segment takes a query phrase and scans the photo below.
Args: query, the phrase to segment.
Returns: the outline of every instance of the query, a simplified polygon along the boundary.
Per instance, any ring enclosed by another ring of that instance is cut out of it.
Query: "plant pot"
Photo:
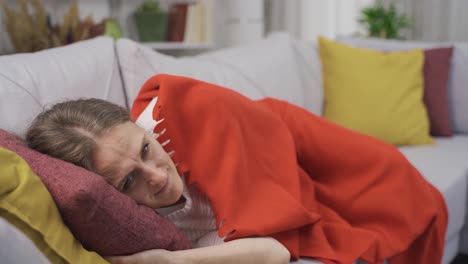
[[[140,41],[144,42],[159,41],[166,41],[167,31],[168,17],[167,13],[138,12],[137,11],[134,15],[135,22],[139,36]]]

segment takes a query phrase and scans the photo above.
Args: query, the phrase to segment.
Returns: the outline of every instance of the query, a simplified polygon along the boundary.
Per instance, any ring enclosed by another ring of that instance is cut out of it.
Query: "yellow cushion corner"
[[[4,218],[15,226],[31,239],[41,252],[53,263],[108,263],[100,256],[94,252],[87,251],[74,237],[68,228],[63,222],[58,210],[51,196],[38,176],[34,173],[23,159],[15,153],[4,148],[0,147],[0,217]]]
[[[365,49],[357,48],[319,37],[319,47],[322,66],[325,104],[324,109],[324,117],[346,127],[375,137],[395,145],[410,145],[433,144],[434,141],[430,135],[429,119],[423,100],[424,84],[423,73],[424,55],[422,50],[418,49],[408,51],[387,53]]]

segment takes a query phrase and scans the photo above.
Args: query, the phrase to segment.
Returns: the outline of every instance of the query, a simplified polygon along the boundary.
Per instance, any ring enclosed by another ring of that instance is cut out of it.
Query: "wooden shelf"
[[[213,43],[197,43],[175,42],[141,42],[141,44],[149,48],[157,50],[206,50],[214,48],[214,47]]]

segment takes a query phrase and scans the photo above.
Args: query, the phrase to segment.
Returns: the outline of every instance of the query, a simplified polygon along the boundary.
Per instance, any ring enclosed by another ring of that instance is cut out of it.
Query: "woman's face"
[[[109,132],[97,139],[97,146],[94,156],[94,165],[97,173],[101,174],[115,187],[135,200],[140,204],[148,206],[152,208],[158,208],[171,205],[177,202],[181,197],[183,189],[183,184],[181,179],[172,160],[159,143],[148,133],[143,129],[139,127],[132,122],[127,122],[116,126],[109,131]]]

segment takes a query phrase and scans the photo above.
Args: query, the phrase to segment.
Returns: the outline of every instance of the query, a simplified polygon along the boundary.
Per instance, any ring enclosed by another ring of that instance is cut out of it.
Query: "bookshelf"
[[[129,1],[123,0],[108,0],[110,8],[111,15],[118,18],[123,30],[124,36],[134,40],[149,48],[166,53],[176,52],[182,54],[186,51],[190,53],[197,53],[216,48],[215,40],[213,38],[213,17],[215,0],[159,0],[161,6],[168,14],[168,26],[167,39],[162,41],[150,42],[141,41],[133,17],[133,13],[144,0]],[[174,16],[170,17],[172,12],[178,12]]]
[[[181,13],[186,12],[185,30],[190,30],[189,34],[186,33],[178,35],[178,42],[171,41],[171,38],[166,42],[139,42],[150,48],[167,53],[173,53],[182,54],[186,51],[193,54],[199,52],[248,43],[254,40],[261,39],[264,35],[264,0],[159,0],[165,10],[170,11],[170,7],[176,4],[185,3],[190,4],[190,8],[186,8],[186,10],[179,10]],[[143,0],[107,0],[114,3],[111,13],[120,18],[120,22],[123,28],[124,36],[134,40],[139,41],[139,37],[133,26],[132,28],[131,14]],[[187,22],[191,19],[196,22]]]
[[[192,33],[188,35],[184,33],[179,34],[177,42],[168,39],[162,42],[142,42],[139,37],[133,15],[135,11],[144,0],[77,0],[80,19],[84,20],[89,14],[96,24],[107,18],[113,18],[117,20],[122,30],[123,37],[136,41],[152,49],[168,53],[184,54],[189,53],[194,54],[226,47],[247,43],[261,38],[264,34],[263,19],[263,0],[159,0],[165,11],[170,11],[170,6],[177,3],[187,3],[192,4],[192,12],[187,11],[186,18],[195,17],[198,22],[192,23],[185,22],[185,26],[190,28]],[[63,17],[69,10],[72,0],[43,0],[44,6],[51,19],[52,24],[63,23]],[[0,26],[0,54],[10,54],[15,52],[8,35],[3,26]],[[202,3],[205,7],[194,8],[196,3]],[[3,17],[2,11],[0,12],[0,21]],[[13,4],[14,0],[7,0]]]

